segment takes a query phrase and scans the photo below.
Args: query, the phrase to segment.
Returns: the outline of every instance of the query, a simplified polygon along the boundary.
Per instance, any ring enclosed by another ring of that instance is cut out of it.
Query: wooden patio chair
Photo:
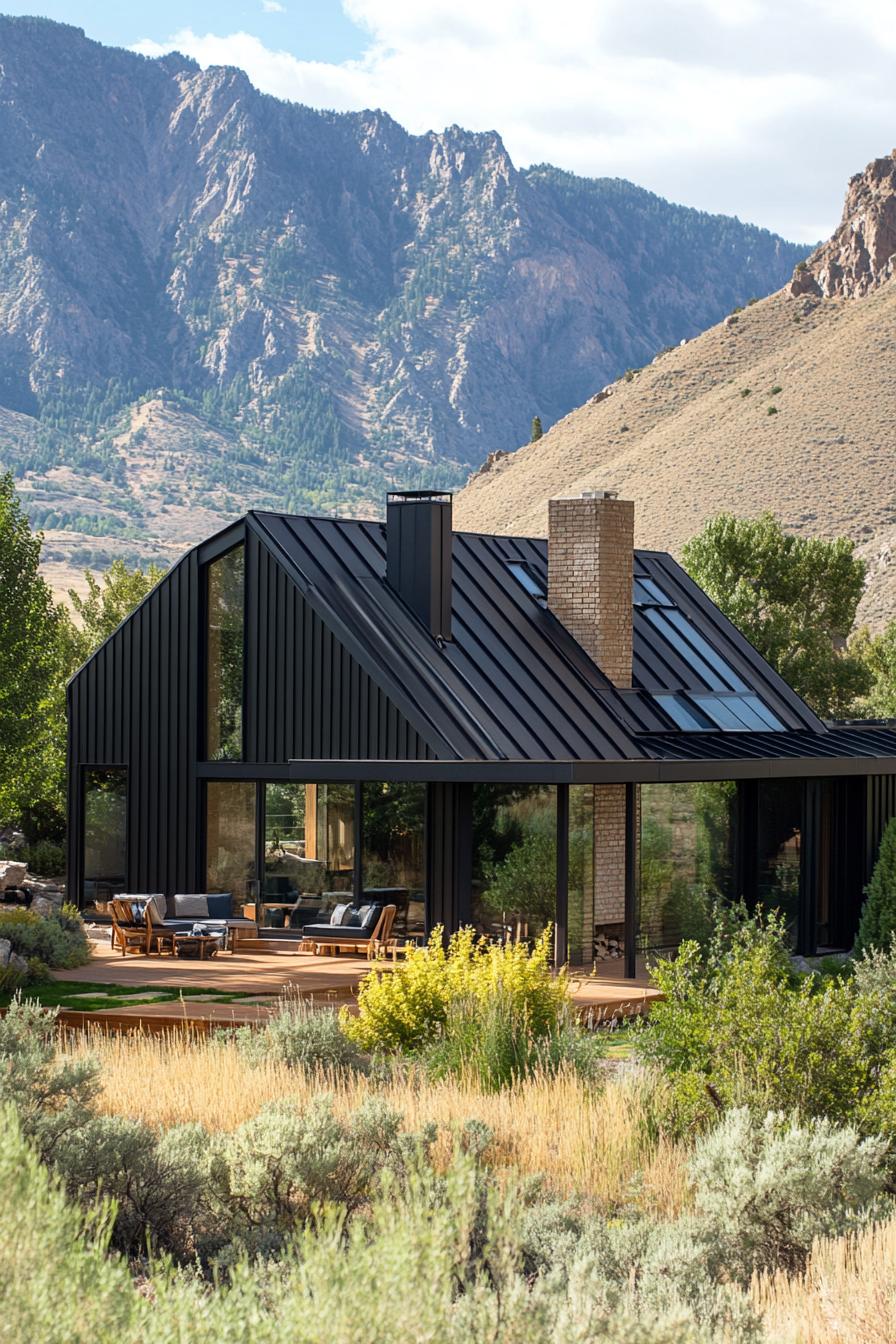
[[[145,924],[136,924],[130,900],[113,899],[110,903],[110,913],[112,929],[112,945],[120,948],[123,957],[129,952],[145,954],[147,947],[147,929]]]
[[[322,940],[315,943],[315,951],[317,955],[330,955],[341,951],[363,953],[370,961],[380,950],[387,951],[392,941],[392,929],[396,914],[396,906],[391,904],[383,907],[379,917],[368,938],[360,939],[334,939]]]
[[[144,913],[147,954],[154,952],[162,953],[166,948],[174,956],[176,948],[175,934],[173,930],[164,928],[156,919],[152,902],[147,902],[144,909]]]

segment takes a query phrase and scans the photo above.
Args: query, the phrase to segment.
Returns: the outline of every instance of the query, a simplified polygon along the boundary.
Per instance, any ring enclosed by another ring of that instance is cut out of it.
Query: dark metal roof
[[[855,725],[833,726],[819,733],[809,731],[753,733],[650,734],[641,739],[642,744],[655,759],[668,760],[762,760],[772,758],[827,759],[863,759],[896,758],[896,724],[889,726],[878,725]]]
[[[622,705],[610,683],[553,615],[538,604],[507,569],[507,560],[518,557],[543,565],[543,543],[454,533],[453,548],[452,641],[441,643],[433,638],[385,581],[385,532],[384,524],[257,513],[249,517],[313,604],[333,623],[343,641],[361,659],[441,758],[492,760],[638,759],[644,754],[622,720]]]
[[[647,761],[665,758],[666,742],[684,739],[684,760],[708,738],[734,743],[733,760],[747,751],[751,733],[671,734],[671,722],[651,697],[655,691],[709,692],[714,685],[701,658],[686,658],[648,611],[634,607],[634,685],[631,691],[616,689],[564,627],[510,570],[518,563],[547,591],[547,544],[545,540],[463,533],[453,534],[452,639],[446,643],[433,638],[387,583],[384,524],[256,512],[247,518],[313,604],[387,692],[441,760],[499,762]],[[689,624],[749,689],[762,697],[786,731],[763,735],[776,739],[795,732],[825,733],[824,725],[749,644],[668,554],[638,551],[635,574],[654,580]]]

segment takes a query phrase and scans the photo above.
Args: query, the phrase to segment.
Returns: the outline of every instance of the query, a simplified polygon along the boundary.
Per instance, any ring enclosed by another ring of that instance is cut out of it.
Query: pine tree
[[[543,433],[542,424],[540,416],[536,415],[532,418],[531,429],[530,442],[535,442],[541,438]]]
[[[869,951],[875,948],[889,950],[896,928],[896,817],[888,823],[882,837],[873,873],[866,891],[866,900],[862,911],[856,945],[856,951]]]

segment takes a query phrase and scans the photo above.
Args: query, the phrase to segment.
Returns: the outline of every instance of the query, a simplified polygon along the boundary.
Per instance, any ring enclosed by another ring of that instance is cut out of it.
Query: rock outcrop
[[[822,245],[804,262],[798,264],[790,285],[790,293],[794,295],[812,294],[823,297],[861,298],[888,281],[896,274],[896,148],[889,156],[872,161],[864,171],[850,179],[841,223],[831,239]]]

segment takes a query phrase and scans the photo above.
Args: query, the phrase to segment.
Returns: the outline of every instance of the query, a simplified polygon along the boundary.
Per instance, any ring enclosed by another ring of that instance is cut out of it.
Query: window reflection
[[[242,755],[243,657],[244,639],[244,548],[241,544],[207,566],[207,672],[206,757],[210,760],[239,760]]]
[[[734,898],[734,825],[736,786],[732,781],[641,785],[640,794],[639,901],[638,949],[645,952],[667,952],[675,950],[683,939],[705,939],[712,929],[715,909],[721,901]]]
[[[279,783],[269,782],[264,785],[264,859],[258,920],[267,929],[301,930],[307,925],[328,922],[334,908],[353,894],[355,855],[353,784]]]
[[[420,783],[366,783],[363,788],[363,869],[364,899],[396,906],[395,929],[397,933],[422,933],[425,927],[424,848],[425,787]]]
[[[556,789],[551,786],[504,786],[478,785],[473,790],[474,842],[472,921],[477,931],[491,938],[533,941],[556,916]]]
[[[84,867],[82,907],[86,913],[106,914],[108,901],[126,889],[127,770],[123,767],[87,769],[84,775]]]
[[[206,847],[206,889],[210,892],[227,892],[233,895],[233,914],[240,913],[239,906],[247,901],[251,893],[249,885],[256,877],[255,841],[256,831],[256,786],[254,782],[234,781],[209,781],[207,785]]]

